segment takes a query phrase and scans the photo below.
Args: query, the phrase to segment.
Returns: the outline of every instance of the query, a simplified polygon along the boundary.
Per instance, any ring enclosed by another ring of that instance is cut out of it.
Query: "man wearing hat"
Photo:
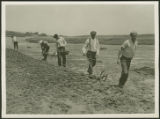
[[[119,49],[117,64],[120,64],[121,62],[122,73],[121,71],[121,76],[119,80],[119,87],[123,88],[123,87],[125,84],[128,78],[130,65],[131,61],[133,58],[135,54],[136,48],[138,44],[137,39],[137,32],[131,32],[130,35],[130,39],[126,40],[122,45],[120,51]]]
[[[56,45],[57,53],[58,61],[58,65],[61,66],[63,64],[64,67],[66,67],[66,57],[65,48],[67,44],[66,40],[62,37],[61,37],[57,34],[56,34],[53,36],[56,40]]]
[[[42,51],[42,54],[44,58],[41,60],[45,60],[46,62],[48,54],[50,46],[49,48],[49,46],[47,41],[45,41],[41,40],[40,43]]]
[[[100,47],[98,39],[96,37],[96,31],[91,31],[90,34],[90,36],[86,41],[82,49],[83,55],[86,55],[89,62],[89,64],[88,71],[87,71],[91,77],[92,73],[93,75],[93,68],[96,64],[96,55],[99,55],[99,51]]]

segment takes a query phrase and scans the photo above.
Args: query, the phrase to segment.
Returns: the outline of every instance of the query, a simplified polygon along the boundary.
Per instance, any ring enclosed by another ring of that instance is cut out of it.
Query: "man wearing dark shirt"
[[[46,62],[48,54],[50,48],[47,41],[41,41],[40,43],[42,51],[42,54],[44,58],[41,60],[45,60]]]

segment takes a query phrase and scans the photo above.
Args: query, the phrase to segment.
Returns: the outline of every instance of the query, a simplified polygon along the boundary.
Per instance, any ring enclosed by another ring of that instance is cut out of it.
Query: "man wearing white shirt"
[[[56,40],[56,45],[57,53],[58,61],[58,65],[61,66],[63,62],[63,66],[66,67],[66,59],[65,48],[67,44],[66,40],[62,37],[61,37],[57,34],[55,34],[54,37]]]
[[[136,37],[137,39],[137,32],[131,32],[130,35],[130,39],[126,40],[122,45],[120,50],[118,54],[118,58],[117,63],[120,64],[121,62],[122,73],[121,71],[121,76],[119,80],[119,87],[123,88],[123,87],[125,84],[128,78],[130,65],[131,61],[135,55],[136,48],[138,44]]]
[[[96,64],[96,55],[99,55],[99,51],[100,47],[98,39],[96,37],[96,31],[91,31],[90,34],[90,36],[86,41],[82,49],[83,55],[86,55],[88,59],[89,63],[88,71],[89,75],[92,75],[93,73],[93,68]]]
[[[12,36],[12,41],[14,46],[14,50],[16,50],[17,49],[18,51],[18,42],[16,36]]]

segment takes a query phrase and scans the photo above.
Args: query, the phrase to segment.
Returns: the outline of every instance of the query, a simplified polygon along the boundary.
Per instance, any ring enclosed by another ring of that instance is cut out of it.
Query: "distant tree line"
[[[9,37],[14,36],[12,35],[19,37],[32,36],[49,36],[45,33],[33,32],[27,32],[23,33],[23,32],[9,31],[7,29],[6,34],[6,36]]]

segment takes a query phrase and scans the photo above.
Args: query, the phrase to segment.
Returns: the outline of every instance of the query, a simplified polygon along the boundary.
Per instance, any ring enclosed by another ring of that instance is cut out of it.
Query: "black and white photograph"
[[[70,1],[62,2],[39,2],[35,2],[27,1],[23,2],[17,1],[11,2],[2,2],[2,13],[1,22],[2,26],[1,45],[1,69],[2,111],[2,117],[5,118],[90,118],[97,118],[101,117],[106,118],[154,118],[159,116],[159,31],[158,2],[154,1],[128,2],[123,1],[119,2],[109,2],[105,1],[97,2],[92,1],[84,2],[81,1],[77,2]]]

